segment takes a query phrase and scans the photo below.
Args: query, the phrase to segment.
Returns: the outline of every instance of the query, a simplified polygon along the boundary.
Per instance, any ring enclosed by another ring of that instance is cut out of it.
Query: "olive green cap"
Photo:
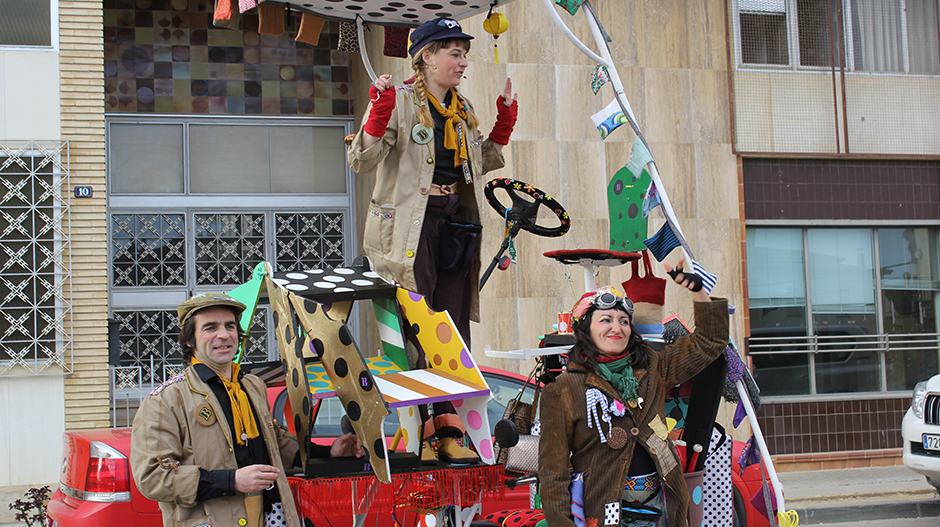
[[[235,311],[235,317],[237,322],[247,306],[238,300],[224,293],[203,293],[194,296],[185,302],[179,305],[177,309],[178,313],[180,327],[182,327],[188,318],[198,311],[208,307],[219,306],[231,308]]]

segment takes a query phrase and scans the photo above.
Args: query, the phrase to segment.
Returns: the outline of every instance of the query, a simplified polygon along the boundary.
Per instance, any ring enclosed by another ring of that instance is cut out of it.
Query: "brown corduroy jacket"
[[[671,527],[684,527],[688,525],[689,498],[673,441],[667,436],[664,409],[665,397],[669,389],[691,378],[718,357],[726,347],[729,337],[728,304],[725,299],[714,299],[709,303],[695,303],[695,331],[663,349],[651,353],[648,369],[633,371],[638,383],[638,396],[643,398],[642,408],[627,409],[621,418],[600,407],[599,401],[609,408],[613,401],[626,402],[607,381],[575,364],[569,364],[568,371],[544,388],[541,395],[539,471],[542,504],[549,527],[574,527],[569,489],[571,471],[584,474],[583,506],[586,519],[596,518],[598,526],[619,525],[621,496],[635,447],[645,448],[653,459],[665,490],[667,523]],[[595,403],[589,413],[587,392],[593,389],[600,392],[592,392]]]

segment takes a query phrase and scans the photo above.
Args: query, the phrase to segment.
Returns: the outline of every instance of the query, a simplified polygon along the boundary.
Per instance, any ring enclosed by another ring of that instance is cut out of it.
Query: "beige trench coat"
[[[372,260],[377,273],[398,283],[405,289],[416,291],[414,260],[425,216],[434,169],[434,140],[427,144],[419,144],[412,137],[412,130],[418,123],[418,114],[421,104],[411,86],[396,87],[396,104],[383,137],[368,149],[363,150],[361,145],[363,130],[359,130],[348,151],[348,163],[357,174],[375,173],[375,185],[367,212],[363,242],[364,253]],[[469,160],[474,182],[468,186],[462,179],[458,182],[462,222],[479,224],[484,203],[483,188],[487,182],[482,175],[505,165],[504,159],[493,143],[478,130],[470,130],[466,122],[462,122],[463,130],[469,130]],[[471,320],[479,323],[479,278],[482,269],[479,248],[474,256],[472,268]],[[368,121],[370,105],[363,119],[363,124]],[[468,106],[472,107],[465,97],[461,96]]]
[[[230,430],[218,401],[211,388],[200,379],[190,365],[183,374],[163,384],[142,401],[133,424],[131,444],[131,468],[136,484],[144,496],[159,503],[165,527],[185,527],[205,525],[234,527],[247,525],[243,494],[197,502],[196,498],[201,468],[208,470],[237,469]],[[288,527],[301,527],[300,522],[281,459],[293,460],[300,449],[296,437],[277,425],[269,409],[264,381],[250,374],[242,377],[241,384],[258,416],[271,465],[281,470],[277,483]],[[197,406],[206,401],[217,418],[208,427],[197,420]]]

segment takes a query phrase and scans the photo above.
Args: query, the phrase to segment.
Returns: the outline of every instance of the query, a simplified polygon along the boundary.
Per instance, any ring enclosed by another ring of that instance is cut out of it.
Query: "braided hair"
[[[415,54],[412,60],[412,66],[415,76],[414,89],[422,103],[418,116],[420,124],[429,128],[434,128],[434,123],[429,108],[426,85],[423,72],[428,66],[423,57],[423,53],[427,51],[433,54],[443,48],[456,43],[469,52],[471,40],[456,38],[452,39],[436,40],[431,42]],[[458,95],[460,103],[466,107],[467,123],[472,130],[479,127],[479,121],[462,96]],[[442,105],[444,101],[439,101]]]

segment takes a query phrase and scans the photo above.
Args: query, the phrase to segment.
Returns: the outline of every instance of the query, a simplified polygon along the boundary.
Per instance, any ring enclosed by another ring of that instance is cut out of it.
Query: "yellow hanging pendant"
[[[486,32],[492,34],[494,37],[494,57],[495,63],[499,63],[499,59],[498,46],[496,42],[501,34],[505,32],[509,29],[509,22],[503,14],[499,13],[491,13],[486,18],[483,25]]]

